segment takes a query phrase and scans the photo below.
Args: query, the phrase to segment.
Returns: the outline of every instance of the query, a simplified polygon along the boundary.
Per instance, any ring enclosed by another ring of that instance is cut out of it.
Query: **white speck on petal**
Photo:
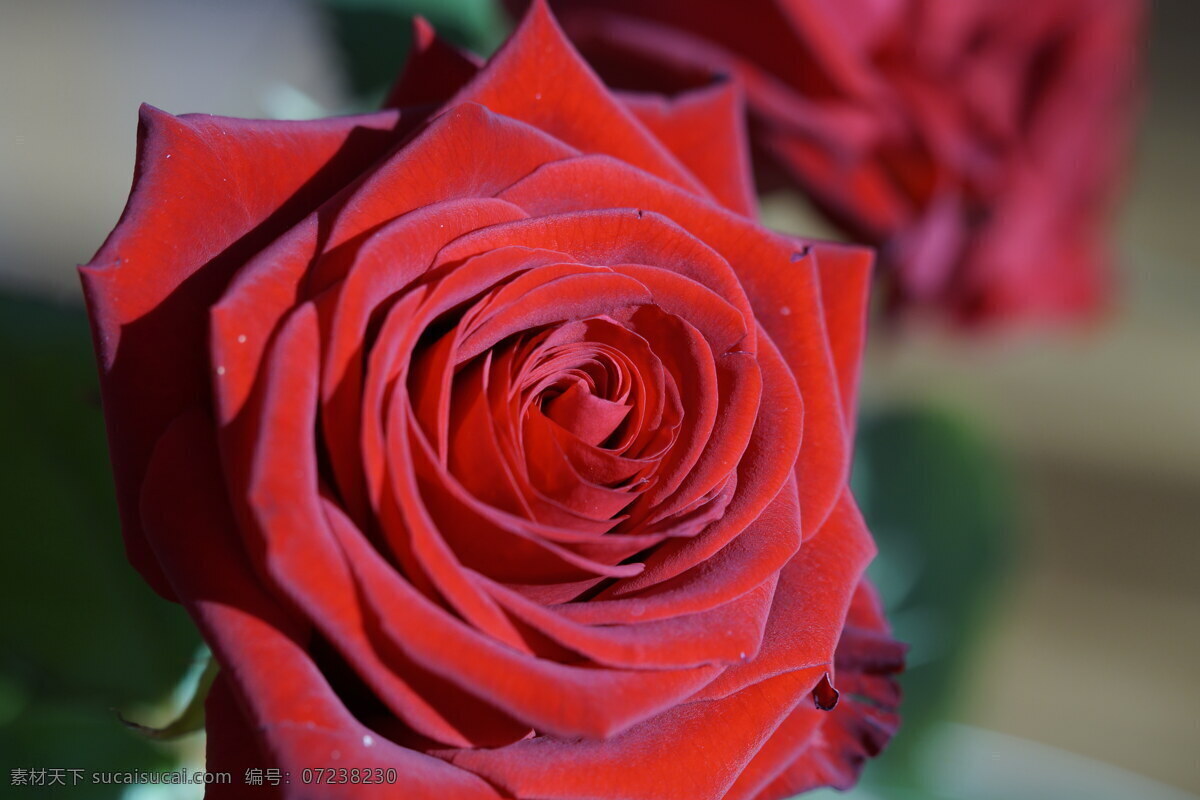
[[[242,334],[237,337],[237,342],[240,343],[244,343],[248,340],[245,334]]]
[[[169,159],[171,156],[171,154],[166,154],[165,157]]]
[[[365,747],[371,747],[374,742],[373,738],[369,735],[363,735],[362,742]]]
[[[537,100],[541,100],[542,98],[542,93],[538,92],[539,93],[535,93],[534,99]]]
[[[746,652],[742,650],[739,654],[739,658],[743,660],[747,659],[746,658]]]
[[[780,312],[782,315],[787,316],[791,314],[791,310],[790,307],[785,306],[780,308]]]
[[[224,366],[217,366],[215,371],[218,376],[221,376],[225,374],[226,370]]]

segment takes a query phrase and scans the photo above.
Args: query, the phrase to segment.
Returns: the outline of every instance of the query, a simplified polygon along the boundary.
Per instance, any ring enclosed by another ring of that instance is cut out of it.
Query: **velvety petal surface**
[[[408,68],[387,99],[396,111],[310,123],[266,123],[146,113],[133,196],[118,229],[83,275],[104,378],[105,403],[131,558],[161,592],[186,606],[222,668],[208,700],[210,769],[279,768],[293,773],[277,797],[625,798],[642,800],[771,796],[790,787],[846,785],[895,728],[893,675],[902,658],[860,577],[875,550],[846,486],[871,253],[772,233],[756,222],[742,101],[778,91],[732,81],[666,97],[612,94],[574,50],[541,1],[488,63],[453,49],[418,20]],[[304,785],[304,768],[395,769],[399,783]],[[842,32],[847,21],[833,12],[792,15],[767,2],[748,9],[797,31]],[[856,61],[832,50],[810,59],[828,85],[870,91]],[[740,58],[786,68],[786,51],[755,48],[747,38]],[[213,787],[212,796],[241,796],[233,787]],[[805,67],[788,80],[816,81]]]

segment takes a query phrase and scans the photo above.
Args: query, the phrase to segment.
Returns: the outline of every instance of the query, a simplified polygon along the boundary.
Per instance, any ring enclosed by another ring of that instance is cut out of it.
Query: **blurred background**
[[[882,550],[873,572],[891,608],[898,635],[912,644],[904,729],[855,796],[965,800],[1013,798],[1188,798],[1200,793],[1200,273],[1194,239],[1200,199],[1200,62],[1194,42],[1200,8],[1193,0],[1161,0],[1152,4],[1145,112],[1118,231],[1125,287],[1112,318],[1088,330],[962,341],[930,331],[873,339],[868,358],[855,483]],[[404,60],[411,12],[425,13],[450,39],[485,53],[499,43],[509,23],[491,0],[91,0],[0,0],[0,408],[3,415],[0,504],[6,512],[0,557],[0,782],[7,790],[13,769],[136,770],[202,763],[203,734],[158,743],[121,725],[115,712],[148,725],[166,725],[182,710],[206,659],[183,611],[156,598],[125,562],[117,527],[90,342],[74,267],[90,258],[120,215],[132,174],[137,106],[144,100],[173,113],[201,111],[234,116],[304,118],[360,108],[379,92]],[[61,793],[68,797],[181,798],[199,796],[195,788],[77,786]],[[776,227],[813,233],[821,229],[791,197],[766,198],[763,216]]]

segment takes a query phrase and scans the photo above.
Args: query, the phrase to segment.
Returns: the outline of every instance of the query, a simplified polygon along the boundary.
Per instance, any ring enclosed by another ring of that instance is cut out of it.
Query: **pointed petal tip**
[[[179,122],[179,117],[149,103],[142,102],[139,107],[138,112],[139,123],[149,128],[160,125],[167,125]]]

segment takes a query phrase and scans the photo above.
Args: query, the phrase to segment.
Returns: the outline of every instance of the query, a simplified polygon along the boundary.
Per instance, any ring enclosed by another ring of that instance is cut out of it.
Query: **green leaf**
[[[141,724],[128,719],[123,715],[119,715],[120,720],[128,727],[152,739],[169,741],[203,729],[205,720],[205,703],[210,689],[219,671],[218,661],[210,655],[186,706],[172,722],[162,727],[155,727]]]
[[[869,571],[884,599],[897,637],[910,645],[908,669],[903,677],[904,698],[900,733],[871,775],[897,784],[910,781],[911,753],[932,724],[945,716],[956,702],[958,683],[978,638],[987,629],[989,608],[1011,563],[1015,545],[1010,485],[1003,463],[989,443],[967,420],[940,409],[908,407],[866,413],[861,421],[853,485],[881,553]]]

